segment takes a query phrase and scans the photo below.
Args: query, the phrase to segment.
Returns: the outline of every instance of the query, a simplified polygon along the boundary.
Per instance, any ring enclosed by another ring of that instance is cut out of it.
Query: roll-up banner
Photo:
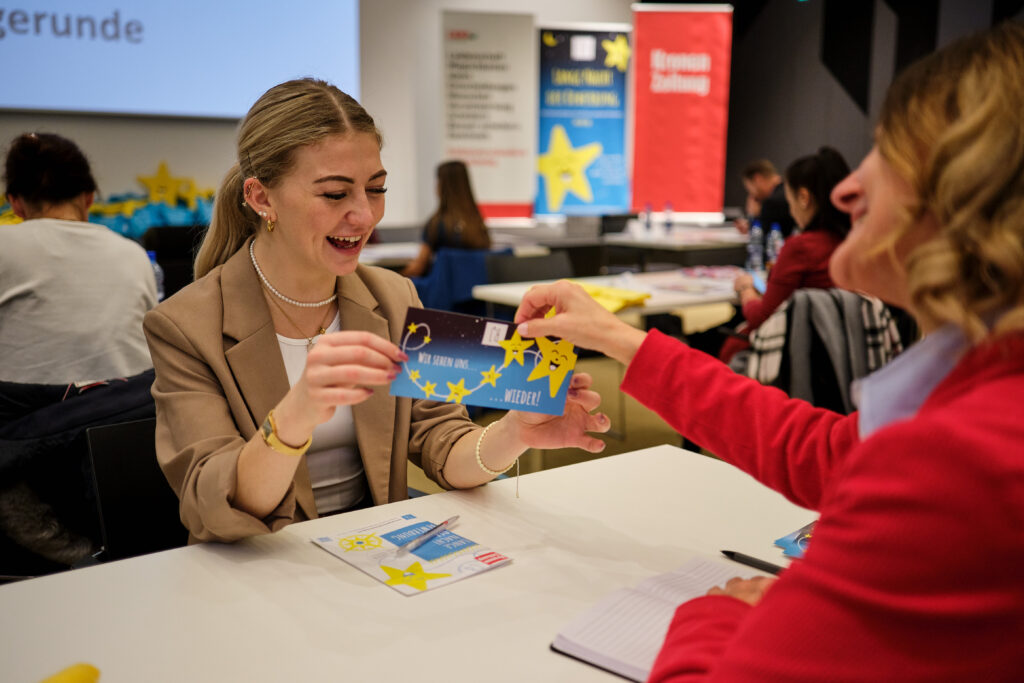
[[[444,11],[442,17],[444,60],[445,97],[444,140],[442,148],[446,159],[460,159],[468,165],[475,195],[484,217],[529,217],[532,213],[535,185],[537,58],[533,15]]]
[[[663,211],[668,203],[673,212],[721,215],[724,197],[732,22],[732,5],[634,4],[634,148],[632,209]]]
[[[540,85],[539,104],[536,214],[596,215],[628,212],[630,199],[625,140],[627,74],[631,59],[630,26],[621,24],[581,24],[540,29]]]

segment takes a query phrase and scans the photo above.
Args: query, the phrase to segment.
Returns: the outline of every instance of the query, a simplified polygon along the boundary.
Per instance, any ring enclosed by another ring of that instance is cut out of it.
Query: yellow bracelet
[[[484,472],[493,477],[498,476],[508,471],[514,465],[518,463],[518,456],[516,460],[503,470],[499,471],[493,470],[487,467],[482,460],[481,456],[480,447],[482,441],[487,432],[495,423],[493,422],[489,424],[481,431],[475,446],[475,454],[476,460],[479,466]]]
[[[298,456],[304,455],[311,445],[312,441],[311,435],[304,444],[296,448],[284,443],[277,435],[277,428],[273,413],[271,409],[261,427],[261,434],[265,443],[272,449],[277,452],[285,455]]]

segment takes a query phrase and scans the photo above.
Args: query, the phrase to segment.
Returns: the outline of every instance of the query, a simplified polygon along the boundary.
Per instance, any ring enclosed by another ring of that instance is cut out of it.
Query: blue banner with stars
[[[620,30],[564,30],[540,29],[540,68],[538,186],[534,209],[535,214],[598,215],[628,212],[631,195],[625,153],[626,79],[631,59],[629,32],[622,26]]]
[[[522,339],[511,322],[428,309],[409,308],[399,346],[409,357],[400,374],[391,384],[391,395],[479,406],[495,409],[510,409],[562,416],[577,357],[571,342],[543,337]]]

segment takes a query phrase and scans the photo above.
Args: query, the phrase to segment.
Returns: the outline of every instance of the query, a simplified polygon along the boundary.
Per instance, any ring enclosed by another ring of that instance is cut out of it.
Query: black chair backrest
[[[567,251],[563,250],[557,250],[541,256],[518,256],[506,253],[488,253],[487,262],[488,279],[490,283],[501,283],[570,278],[574,276],[572,264]]]
[[[94,427],[86,431],[97,496],[104,548],[97,557],[105,561],[125,558],[182,546],[187,543],[188,533],[180,522],[178,499],[160,469],[156,458],[154,437],[155,418]]]

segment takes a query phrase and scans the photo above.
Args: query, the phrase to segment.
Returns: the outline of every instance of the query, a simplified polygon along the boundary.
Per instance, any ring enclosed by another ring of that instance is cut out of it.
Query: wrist
[[[310,438],[317,424],[305,418],[305,412],[296,408],[287,396],[271,411],[274,415],[278,438],[285,444],[291,447],[299,447]]]
[[[625,365],[629,365],[646,338],[647,334],[644,330],[639,329],[623,323],[621,330],[617,330],[613,337],[613,342],[605,354],[620,362]]]

